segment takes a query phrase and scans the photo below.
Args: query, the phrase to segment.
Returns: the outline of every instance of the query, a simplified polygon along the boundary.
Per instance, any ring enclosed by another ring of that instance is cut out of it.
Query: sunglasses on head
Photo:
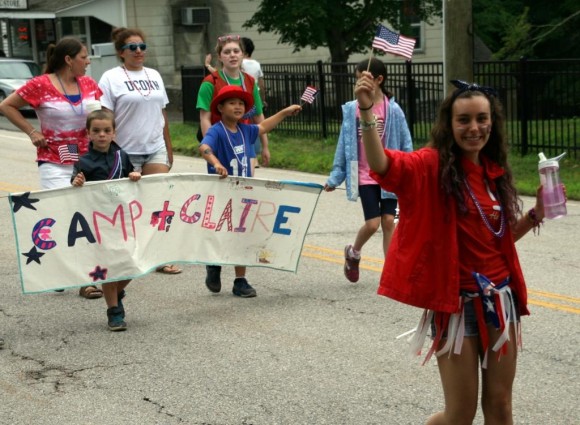
[[[218,37],[218,42],[221,43],[226,43],[230,41],[240,41],[241,38],[240,35],[225,35],[227,36],[222,36]]]
[[[133,52],[137,51],[138,47],[141,51],[146,51],[147,47],[147,44],[145,43],[129,43],[123,46],[122,45],[122,50],[128,49],[132,52]]]

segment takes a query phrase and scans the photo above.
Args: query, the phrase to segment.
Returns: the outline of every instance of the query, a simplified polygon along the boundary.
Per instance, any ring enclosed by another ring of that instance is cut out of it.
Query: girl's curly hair
[[[504,169],[505,173],[496,180],[497,193],[501,204],[504,209],[508,221],[513,225],[521,214],[522,204],[516,190],[511,169],[507,160],[508,146],[505,128],[505,118],[500,101],[494,96],[490,96],[480,91],[474,90],[456,90],[447,97],[441,104],[435,124],[431,131],[431,140],[427,145],[439,150],[440,178],[442,188],[447,195],[453,196],[456,200],[459,212],[465,214],[467,210],[465,198],[464,172],[461,165],[462,152],[454,139],[452,126],[453,106],[457,99],[467,99],[479,96],[486,98],[489,102],[490,106],[492,126],[488,141],[482,149],[481,153]]]

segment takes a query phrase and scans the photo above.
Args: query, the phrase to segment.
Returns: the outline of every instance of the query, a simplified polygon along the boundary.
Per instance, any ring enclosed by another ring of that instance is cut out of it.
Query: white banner
[[[12,214],[22,289],[24,293],[35,293],[134,278],[149,273],[164,263],[182,263],[256,266],[296,272],[302,248],[322,187],[318,184],[229,177],[223,180],[213,175],[187,173],[183,174],[161,174],[146,176],[136,183],[127,179],[88,183],[84,186],[11,194],[9,198]]]

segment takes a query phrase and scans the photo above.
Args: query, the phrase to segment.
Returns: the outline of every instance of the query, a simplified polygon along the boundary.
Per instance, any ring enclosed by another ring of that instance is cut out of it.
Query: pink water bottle
[[[561,218],[567,214],[566,201],[559,175],[559,160],[567,153],[564,153],[554,158],[547,159],[542,151],[539,155],[540,160],[538,166],[541,183],[543,187],[543,200],[545,217],[549,219]]]

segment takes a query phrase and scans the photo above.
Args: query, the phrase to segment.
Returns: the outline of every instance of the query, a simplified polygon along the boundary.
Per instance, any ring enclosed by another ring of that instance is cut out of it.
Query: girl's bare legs
[[[490,352],[489,356],[487,369],[482,369],[482,398],[481,402],[484,418],[484,425],[513,425],[512,406],[512,395],[513,383],[515,378],[517,359],[517,350],[514,325],[510,325],[510,341],[507,342],[507,355],[502,355],[498,362],[497,353]],[[500,335],[500,331],[496,330],[493,326],[488,326],[488,332],[490,339],[490,345],[492,347]]]
[[[366,220],[363,226],[359,230],[356,237],[354,242],[353,249],[357,251],[361,251],[363,247],[370,238],[375,234],[379,227],[381,223],[381,217],[377,217],[372,219]]]
[[[169,172],[169,168],[167,165],[158,163],[148,163],[143,165],[142,170],[142,174],[143,176],[147,175],[156,174],[168,173]]]
[[[445,410],[431,416],[425,424],[430,425],[471,425],[476,413],[478,401],[479,343],[479,337],[465,337],[460,355],[450,354],[445,354],[437,359],[445,400]]]

